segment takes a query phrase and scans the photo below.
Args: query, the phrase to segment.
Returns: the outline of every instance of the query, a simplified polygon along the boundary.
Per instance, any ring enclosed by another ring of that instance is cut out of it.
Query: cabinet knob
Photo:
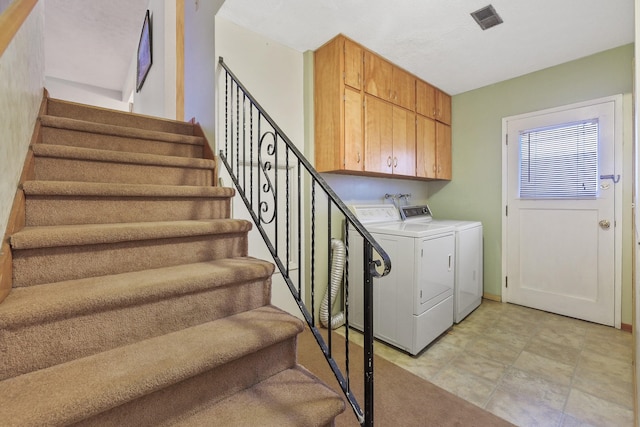
[[[437,165],[433,164],[433,171],[434,173],[437,172],[436,166]]]
[[[361,155],[359,151],[357,154],[357,163],[360,163],[361,159]]]
[[[390,155],[387,160],[387,166],[390,167],[391,167],[392,163],[392,159]]]
[[[394,165],[392,166],[397,167],[398,163],[397,157],[394,157]]]

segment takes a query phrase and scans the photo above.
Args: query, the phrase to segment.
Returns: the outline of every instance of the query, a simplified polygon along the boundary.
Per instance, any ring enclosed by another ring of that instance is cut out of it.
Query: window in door
[[[576,122],[559,124],[554,126],[522,131],[519,135],[520,157],[519,186],[519,197],[526,199],[586,199],[598,197],[598,118]]]

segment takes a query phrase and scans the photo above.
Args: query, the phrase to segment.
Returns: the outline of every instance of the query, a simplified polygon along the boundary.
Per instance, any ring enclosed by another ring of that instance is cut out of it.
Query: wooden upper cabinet
[[[451,125],[451,97],[442,91],[435,89],[435,98],[436,114],[435,118],[440,122]]]
[[[415,116],[414,112],[394,105],[392,115],[393,136],[392,145],[392,160],[393,174],[411,176],[416,176],[416,145]]]
[[[339,34],[314,52],[314,94],[315,168],[321,172],[340,172],[367,175],[393,175],[427,179],[451,179],[451,97],[357,43]]]
[[[340,157],[344,159],[344,169],[351,171],[364,171],[364,140],[362,119],[363,115],[363,106],[361,93],[346,86],[344,98],[344,144],[341,144],[344,150],[343,155]]]
[[[423,116],[435,119],[446,124],[451,125],[451,97],[447,94],[423,81],[417,79],[416,84],[416,112]]]
[[[399,68],[394,67],[392,75],[392,102],[397,105],[409,110],[415,111],[416,105],[416,91],[415,93],[416,78],[409,73]]]
[[[364,70],[365,82],[364,91],[367,93],[412,111],[415,111],[416,96],[415,93],[415,84],[416,80],[413,75],[395,66],[372,52],[364,51]]]
[[[360,90],[362,86],[363,66],[363,49],[355,43],[347,39],[344,39],[344,83],[349,86],[355,89]]]
[[[436,121],[418,114],[416,118],[416,177],[435,179],[437,174],[436,157]]]
[[[373,96],[365,95],[365,133],[364,137],[365,143],[365,171],[369,172],[393,174],[393,105]]]
[[[416,80],[416,112],[423,116],[435,119],[436,111],[436,88],[421,80]]]
[[[370,95],[365,95],[365,158],[365,171],[369,172],[410,176],[416,176],[416,146],[415,123],[415,113]]]
[[[437,169],[436,174],[436,179],[451,180],[452,178],[452,164],[451,141],[451,130],[450,126],[436,121],[436,165]]]
[[[392,99],[392,83],[393,65],[377,55],[366,50],[364,53],[364,91],[369,94],[384,100],[391,101]]]
[[[451,161],[451,130],[450,126],[420,115],[416,115],[416,176],[421,178],[434,179],[450,180],[452,176]]]

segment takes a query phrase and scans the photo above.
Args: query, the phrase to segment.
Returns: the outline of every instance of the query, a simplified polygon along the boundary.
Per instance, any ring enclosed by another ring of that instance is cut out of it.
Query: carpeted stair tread
[[[345,405],[340,397],[304,368],[298,366],[279,373],[208,408],[178,422],[172,425],[188,427],[217,425],[228,427],[262,426],[267,427],[309,427],[330,425],[335,417],[344,411]]]
[[[202,145],[204,141],[203,137],[142,129],[131,127],[91,122],[69,118],[44,115],[40,117],[42,126],[105,135],[139,139],[196,145]]]
[[[214,219],[210,220],[195,220],[125,223],[67,225],[57,226],[27,227],[12,235],[10,241],[13,250],[53,247],[62,247],[82,245],[104,244],[135,241],[197,236],[244,233],[252,229],[252,224],[246,220],[228,219]]]
[[[144,184],[102,183],[71,181],[27,181],[22,184],[22,188],[27,196],[83,196],[106,197],[167,197],[178,198],[182,197],[197,198],[227,198],[235,196],[235,190],[229,187],[164,185]]]
[[[100,123],[140,128],[145,129],[189,135],[193,135],[193,124],[186,122],[134,113],[127,112],[82,104],[60,99],[48,98],[47,105],[47,114],[53,116],[65,117]]]
[[[6,426],[45,425],[67,425],[162,389],[252,353],[270,345],[294,337],[304,329],[300,320],[273,307],[262,307],[257,309],[139,342],[16,377],[0,382],[0,392],[3,402],[0,406],[0,418]]]
[[[192,264],[188,264],[141,271],[73,280],[14,289],[0,306],[0,328],[15,329],[22,326],[42,323],[75,316],[80,316],[119,307],[131,306],[197,292],[216,287],[270,277],[274,270],[273,263],[248,257],[222,259]]]
[[[140,153],[105,150],[70,146],[47,144],[35,144],[30,147],[36,157],[46,157],[66,159],[94,161],[127,164],[134,164],[178,167],[213,170],[215,166],[215,161],[208,159],[203,159]]]

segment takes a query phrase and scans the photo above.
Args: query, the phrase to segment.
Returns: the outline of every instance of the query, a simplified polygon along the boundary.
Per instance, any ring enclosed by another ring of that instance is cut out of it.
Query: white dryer
[[[430,208],[425,205],[428,212],[423,219],[434,224],[454,227],[455,233],[455,267],[454,304],[454,322],[458,323],[476,309],[481,303],[483,292],[483,227],[481,222],[473,221],[429,219],[433,216]]]
[[[358,218],[391,258],[392,268],[389,275],[373,281],[374,336],[379,339],[415,355],[453,325],[453,306],[455,234],[453,226],[422,222],[424,211],[416,206],[404,222],[395,206],[388,205],[360,205],[350,207]],[[355,233],[349,233],[349,289],[350,325],[362,331],[364,318],[363,305],[362,237]]]

